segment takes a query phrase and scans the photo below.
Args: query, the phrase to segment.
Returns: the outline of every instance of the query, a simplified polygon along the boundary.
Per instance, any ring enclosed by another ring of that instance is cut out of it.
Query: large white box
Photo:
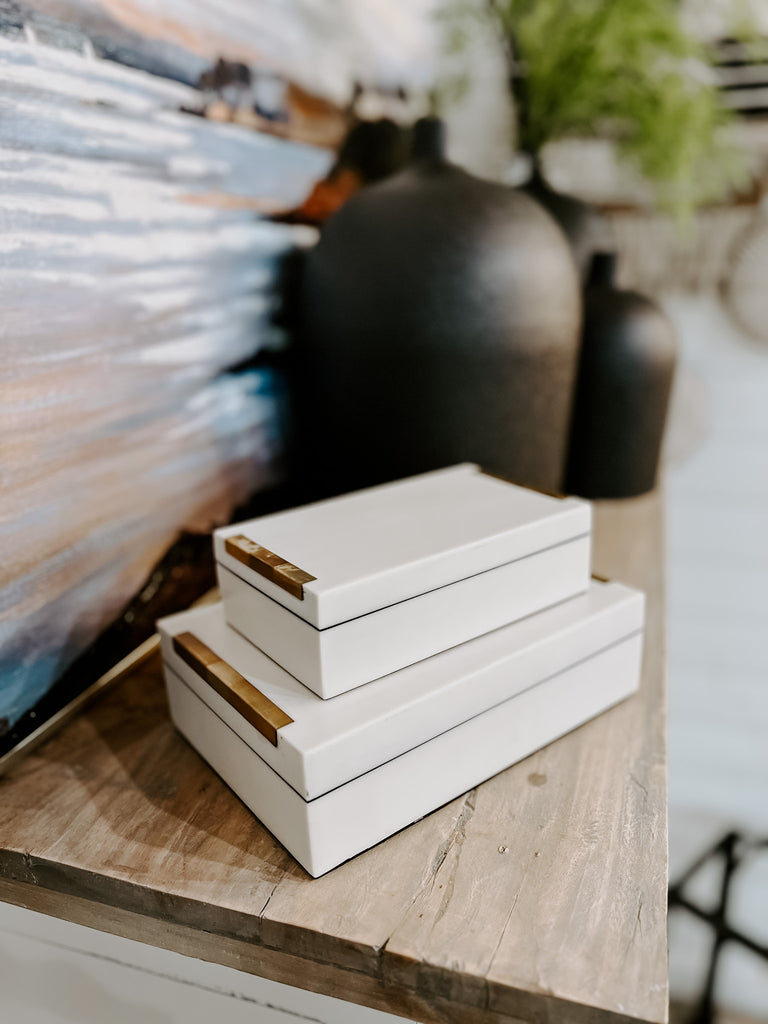
[[[177,727],[268,828],[315,877],[378,842],[629,695],[639,684],[644,614],[644,595],[624,586],[594,581],[584,595],[472,640],[328,701],[322,700],[227,626],[220,604],[175,615],[159,622],[171,714]]]
[[[332,697],[585,591],[588,584],[591,549],[591,505],[578,499],[552,497],[494,478],[467,464],[219,529],[213,535],[218,576],[227,619],[231,625],[322,698]]]

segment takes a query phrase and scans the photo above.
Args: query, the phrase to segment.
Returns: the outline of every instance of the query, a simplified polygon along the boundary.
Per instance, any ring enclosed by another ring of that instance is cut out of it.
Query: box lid
[[[227,625],[220,604],[181,613],[159,621],[164,662],[224,721],[303,798],[311,800],[393,758],[642,630],[645,596],[623,585],[593,581],[587,593],[326,701],[310,691]],[[246,718],[242,708],[262,707],[262,722]]]
[[[472,464],[464,464],[222,528],[214,533],[215,560],[319,630],[467,578],[589,533],[591,528],[591,506],[580,499],[552,497],[491,477]]]

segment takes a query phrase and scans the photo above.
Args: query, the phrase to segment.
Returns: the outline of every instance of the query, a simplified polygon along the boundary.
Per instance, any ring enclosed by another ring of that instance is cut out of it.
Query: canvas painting
[[[168,549],[185,531],[204,535],[251,495],[279,480],[285,429],[284,383],[272,360],[260,358],[286,345],[285,331],[275,323],[275,283],[285,254],[315,241],[313,229],[273,222],[271,215],[297,205],[328,169],[344,130],[344,109],[354,82],[367,76],[385,83],[417,74],[425,41],[423,4],[399,13],[381,2],[335,4],[173,0],[159,8],[148,0],[0,0],[0,501],[0,757],[53,711],[46,699],[66,671],[125,610]]]

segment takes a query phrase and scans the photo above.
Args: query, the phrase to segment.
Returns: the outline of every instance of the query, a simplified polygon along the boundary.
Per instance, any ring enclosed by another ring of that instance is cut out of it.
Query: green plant
[[[675,0],[487,0],[478,11],[498,29],[509,60],[510,83],[516,103],[519,145],[537,158],[546,142],[572,137],[608,137],[615,141],[620,155],[631,160],[646,179],[655,184],[660,203],[683,211],[717,196],[740,177],[741,163],[736,150],[725,140],[723,130],[731,118],[705,73],[707,55],[705,48],[682,30]],[[453,46],[460,42],[460,35],[454,34]]]

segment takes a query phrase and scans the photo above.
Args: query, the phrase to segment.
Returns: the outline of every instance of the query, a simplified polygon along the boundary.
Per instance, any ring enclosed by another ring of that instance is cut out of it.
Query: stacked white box
[[[225,613],[230,624],[319,695],[329,698],[584,591],[590,576],[591,506],[582,500],[551,497],[498,480],[467,464],[217,530],[213,540]],[[275,553],[309,581],[291,589],[264,576]],[[267,561],[251,554],[256,549],[266,550]]]
[[[644,595],[620,585],[589,580],[590,510],[582,501],[553,499],[489,478],[473,467],[464,466],[218,531],[215,549],[224,562],[221,574],[224,603],[175,615],[159,623],[171,712],[177,727],[312,875],[322,874],[626,697],[639,685],[644,613]],[[298,551],[319,557],[287,564],[290,590],[260,575],[282,565]],[[344,672],[343,647],[329,647],[324,637],[340,630],[357,641],[348,647],[355,674]],[[244,538],[237,562],[238,584],[230,587],[226,542],[232,536]],[[251,574],[242,557],[254,552],[261,558],[272,558]],[[347,561],[330,574],[328,548]],[[413,655],[425,630],[430,653]],[[291,643],[305,644],[301,658],[291,657]],[[354,525],[356,533],[342,552],[338,546]],[[367,557],[366,536],[381,549]]]

